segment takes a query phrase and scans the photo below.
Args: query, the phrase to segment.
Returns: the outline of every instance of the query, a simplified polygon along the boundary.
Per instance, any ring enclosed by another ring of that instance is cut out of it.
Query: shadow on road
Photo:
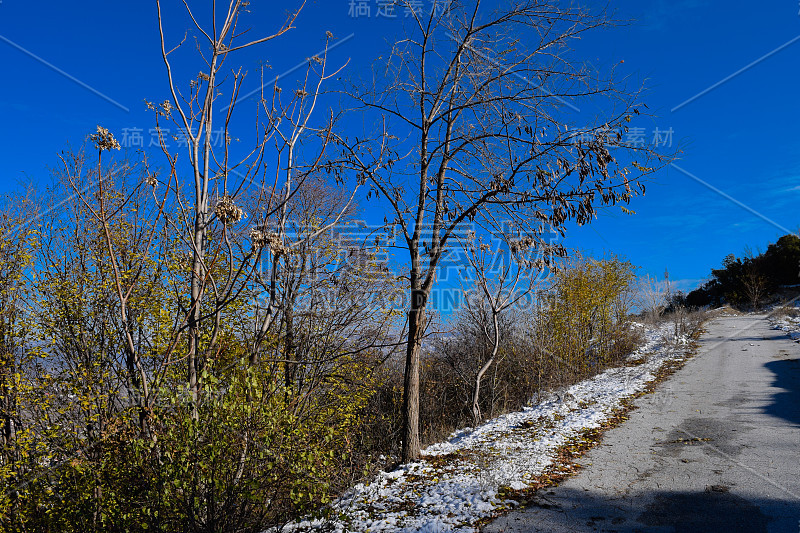
[[[499,519],[485,530],[498,533],[506,531],[533,533],[538,532],[609,532],[648,532],[758,533],[772,531],[796,533],[800,517],[800,502],[762,498],[758,499],[745,499],[723,486],[714,486],[698,492],[682,491],[665,491],[632,495],[622,499],[604,498],[590,491],[561,488],[546,494],[540,493],[520,519],[508,517]]]
[[[792,359],[790,360],[779,360],[768,362],[764,366],[774,374],[773,387],[783,389],[783,392],[778,392],[773,395],[772,402],[763,410],[766,414],[786,420],[793,424],[800,425],[800,359]]]

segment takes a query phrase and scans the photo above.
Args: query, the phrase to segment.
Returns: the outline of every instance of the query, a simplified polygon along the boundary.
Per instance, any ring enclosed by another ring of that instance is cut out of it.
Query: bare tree
[[[221,312],[234,300],[245,294],[254,279],[268,295],[256,310],[256,333],[249,348],[251,365],[257,362],[264,341],[274,323],[278,308],[281,265],[292,250],[335,226],[350,206],[359,188],[356,183],[338,215],[329,218],[327,224],[299,237],[287,234],[289,202],[307,179],[325,174],[342,186],[348,165],[336,155],[356,152],[353,146],[339,150],[344,138],[334,133],[338,116],[331,111],[321,122],[312,120],[319,110],[322,86],[342,69],[328,70],[327,49],[334,36],[327,31],[323,54],[308,58],[306,72],[296,88],[285,91],[262,70],[255,113],[256,135],[252,146],[234,150],[232,126],[235,110],[246,100],[239,95],[247,72],[230,64],[237,52],[277,39],[292,28],[305,2],[269,35],[248,40],[237,26],[249,3],[239,0],[231,0],[219,25],[216,3],[212,5],[207,29],[185,1],[186,11],[200,35],[197,48],[204,67],[185,93],[176,86],[171,59],[186,40],[171,48],[167,43],[161,11],[161,2],[157,0],[163,62],[166,67],[171,99],[160,104],[147,104],[155,111],[161,144],[172,176],[179,174],[178,155],[169,152],[164,121],[173,123],[187,141],[188,163],[193,175],[191,194],[185,197],[176,181],[173,202],[181,207],[178,218],[169,221],[191,253],[189,297],[181,330],[188,338],[187,377],[194,403],[198,392],[198,365],[216,349]],[[252,224],[247,233],[243,205],[249,205]],[[204,324],[212,324],[208,342],[202,342]],[[217,123],[225,140],[220,147],[215,141]],[[251,247],[244,246],[248,237]]]
[[[181,94],[175,84],[170,57],[184,42],[169,50],[166,43],[160,0],[157,0],[162,56],[167,72],[172,99],[161,104],[158,114],[170,118],[177,116],[176,122],[187,140],[189,160],[193,174],[193,213],[183,215],[190,238],[188,243],[192,250],[190,299],[187,318],[188,334],[188,353],[187,360],[189,388],[196,404],[198,391],[198,375],[197,360],[200,350],[200,323],[202,319],[202,305],[208,283],[208,268],[206,264],[206,238],[214,209],[212,205],[212,181],[221,176],[224,181],[219,215],[224,225],[238,222],[243,214],[233,203],[228,190],[228,179],[231,171],[247,164],[248,160],[230,161],[230,138],[229,125],[244,75],[241,69],[233,72],[233,83],[226,115],[223,120],[225,139],[223,154],[215,155],[212,141],[213,129],[218,116],[217,101],[220,96],[220,87],[224,74],[222,70],[227,58],[236,51],[270,41],[290,30],[300,11],[292,12],[273,34],[244,43],[234,42],[237,32],[236,26],[245,3],[239,0],[231,0],[222,24],[218,28],[215,4],[211,11],[212,32],[208,33],[198,22],[194,14],[185,2],[187,12],[205,41],[200,49],[209,49],[209,57],[204,59],[208,66],[206,73],[201,70],[197,80],[192,82],[188,97]],[[273,124],[269,124],[262,133],[262,140],[248,156],[255,154],[260,155],[272,133]],[[166,149],[166,144],[162,135],[161,144],[172,167],[172,174],[176,173],[177,155],[173,156]]]
[[[638,279],[633,297],[633,303],[647,316],[649,320],[654,321],[658,319],[664,311],[669,302],[669,286],[666,280],[661,281],[656,277],[651,277],[648,273],[645,276]]]
[[[426,326],[426,309],[442,258],[460,224],[473,221],[479,225],[500,220],[537,244],[549,227],[563,232],[565,222],[590,223],[600,207],[628,201],[644,189],[637,177],[650,172],[647,153],[641,161],[618,162],[616,151],[636,149],[625,145],[623,134],[638,111],[637,93],[629,94],[611,76],[603,77],[574,59],[568,44],[583,34],[609,24],[607,17],[549,0],[514,0],[495,10],[478,1],[448,3],[446,8],[423,13],[411,1],[402,1],[410,14],[406,35],[395,43],[387,60],[379,65],[371,82],[349,91],[364,110],[379,115],[384,132],[375,143],[389,143],[396,156],[389,165],[364,173],[373,193],[388,205],[386,225],[398,231],[410,263],[406,286],[409,297],[403,408],[403,460],[412,460],[420,456],[419,419],[419,372],[421,344]],[[606,111],[589,126],[565,119],[565,108],[601,103]]]
[[[279,342],[274,344],[275,360],[284,366],[284,379],[287,390],[298,396],[318,389],[323,381],[337,372],[341,362],[359,354],[376,353],[388,343],[386,336],[394,318],[386,303],[395,291],[394,282],[385,264],[378,259],[379,249],[350,235],[352,229],[358,229],[349,192],[330,187],[319,181],[307,181],[287,204],[286,233],[299,245],[280,255],[282,275],[276,286],[277,305],[273,331],[279,335]],[[334,218],[341,223],[329,232],[319,234],[318,228],[328,226]],[[365,365],[359,365],[364,372],[372,370]]]
[[[768,293],[768,284],[766,279],[758,270],[752,258],[747,258],[741,281],[743,285],[745,294],[750,304],[753,311],[757,311],[760,307],[763,299]]]
[[[476,426],[482,422],[480,403],[481,384],[484,376],[497,359],[501,341],[500,315],[531,294],[535,287],[530,276],[532,272],[536,272],[544,266],[544,259],[540,257],[533,262],[530,257],[532,252],[529,242],[514,239],[505,234],[497,241],[506,244],[496,248],[488,243],[484,243],[480,237],[465,242],[464,246],[474,279],[477,294],[465,292],[467,308],[475,321],[480,322],[480,326],[490,346],[490,353],[484,359],[474,378],[474,386],[471,405],[473,422]],[[488,305],[488,318],[480,309]],[[485,317],[491,321],[490,325],[484,322]]]

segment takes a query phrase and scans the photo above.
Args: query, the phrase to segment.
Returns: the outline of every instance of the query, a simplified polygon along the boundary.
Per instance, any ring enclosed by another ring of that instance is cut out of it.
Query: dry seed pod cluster
[[[246,215],[243,210],[235,204],[234,199],[228,195],[224,195],[217,203],[215,207],[215,212],[217,216],[224,225],[235,224],[247,216]]]

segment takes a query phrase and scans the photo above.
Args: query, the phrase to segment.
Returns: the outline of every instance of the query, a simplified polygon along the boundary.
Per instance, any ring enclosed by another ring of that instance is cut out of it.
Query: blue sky
[[[572,229],[566,244],[598,256],[608,251],[624,256],[647,272],[661,276],[666,268],[682,288],[694,287],[730,252],[740,254],[747,245],[758,251],[787,231],[798,231],[800,216],[796,207],[800,198],[800,98],[800,6],[796,0],[758,3],[714,0],[657,0],[642,2],[625,0],[613,3],[618,17],[633,22],[595,35],[576,45],[585,60],[605,67],[624,61],[619,71],[648,88],[644,100],[656,116],[646,124],[645,138],[651,143],[656,131],[670,132],[672,147],[682,151],[676,167],[666,169],[649,182],[646,196],[633,201],[634,217],[612,208],[589,227]],[[152,128],[152,118],[144,109],[143,99],[159,101],[168,97],[160,54],[154,2],[83,2],[3,0],[0,4],[0,53],[6,74],[0,88],[0,191],[11,191],[27,180],[41,186],[49,183],[48,168],[57,165],[57,153],[70,145],[79,146],[98,123],[110,128],[119,138],[125,128]],[[345,40],[332,54],[333,61],[352,60],[347,70],[354,75],[384,50],[386,39],[396,33],[399,21],[376,17],[379,0],[369,0],[371,16],[351,16],[349,0],[311,0],[290,35],[241,58],[245,68],[251,69],[254,88],[259,61],[268,60],[276,72],[284,72],[320,50],[326,30]],[[250,24],[258,34],[275,28],[282,13],[296,2],[253,2]],[[189,23],[177,1],[165,0],[169,39],[179,41]],[[676,109],[681,104],[717,84],[715,88]]]

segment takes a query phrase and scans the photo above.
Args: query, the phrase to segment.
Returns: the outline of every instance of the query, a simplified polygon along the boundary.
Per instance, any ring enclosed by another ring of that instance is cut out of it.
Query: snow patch
[[[800,341],[800,317],[788,316],[782,316],[778,318],[770,318],[773,329],[781,330],[787,333],[792,340]]]
[[[645,360],[642,364],[613,368],[570,387],[520,411],[500,416],[476,428],[467,428],[454,432],[447,441],[432,445],[423,451],[423,460],[404,465],[391,472],[381,472],[369,483],[356,485],[330,505],[327,519],[309,519],[290,524],[282,530],[293,532],[322,530],[331,531],[467,532],[477,531],[474,524],[518,503],[503,496],[509,489],[522,490],[531,486],[555,461],[557,449],[588,429],[600,427],[621,406],[624,399],[644,389],[666,361],[684,358],[688,339],[680,339],[673,346],[662,346],[661,341],[673,331],[670,323],[658,328],[645,328],[646,344],[629,357],[629,361]]]

